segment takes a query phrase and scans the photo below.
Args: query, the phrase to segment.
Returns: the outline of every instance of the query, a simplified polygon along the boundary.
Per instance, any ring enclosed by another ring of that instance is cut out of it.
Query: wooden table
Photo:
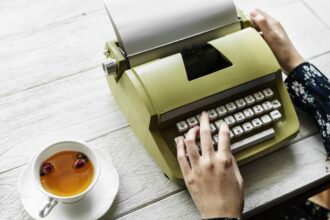
[[[103,219],[200,219],[199,215],[186,190],[169,181],[137,140],[115,102],[109,90],[101,66],[104,43],[114,37],[110,22],[101,1],[89,0],[15,0],[1,0],[0,5],[0,184],[0,219],[28,219],[20,200],[17,188],[18,176],[36,150],[40,149],[45,140],[56,140],[66,138],[83,139],[96,148],[104,149],[112,158],[120,176],[120,190],[112,207]],[[330,176],[328,170],[330,163],[325,161],[325,152],[316,129],[308,116],[300,113],[301,129],[299,134],[287,147],[261,159],[241,167],[242,174],[245,180],[245,215],[250,216],[306,193],[312,190],[319,191],[329,183]],[[313,62],[330,77],[330,17],[328,13],[330,6],[329,1],[295,0],[236,0],[239,7],[248,11],[257,7],[265,9],[280,20],[305,58]]]

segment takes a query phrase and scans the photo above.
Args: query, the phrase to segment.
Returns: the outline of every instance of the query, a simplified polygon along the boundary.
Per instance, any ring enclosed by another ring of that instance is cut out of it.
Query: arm
[[[327,154],[330,156],[330,83],[326,76],[321,73],[315,66],[305,61],[295,48],[280,23],[261,10],[256,10],[251,13],[251,20],[257,29],[262,32],[265,40],[272,50],[281,66],[288,75],[286,82],[287,87],[292,100],[295,105],[313,117],[320,131]]]
[[[219,133],[219,142],[217,151],[214,150],[211,135],[209,121],[207,113],[203,112],[201,118],[200,128],[197,127],[190,129],[186,138],[177,140],[177,156],[184,178],[187,187],[195,204],[203,219],[216,218],[221,217],[240,218],[243,208],[243,180],[239,171],[236,161],[231,152],[230,147],[229,129],[225,123],[222,124]],[[201,145],[201,156],[199,153],[196,144],[196,135],[200,133]],[[187,157],[185,152],[186,147]]]
[[[256,29],[261,32],[265,40],[273,52],[278,61],[285,73],[290,73],[295,67],[304,62],[303,58],[298,52],[288,37],[288,36],[280,23],[276,20],[261,10],[258,9],[251,12],[251,20]]]

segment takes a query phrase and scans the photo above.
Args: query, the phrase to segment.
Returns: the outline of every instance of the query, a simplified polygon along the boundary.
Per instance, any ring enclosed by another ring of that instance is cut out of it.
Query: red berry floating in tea
[[[79,159],[75,161],[74,166],[76,169],[83,168],[81,167],[85,166],[86,162],[87,163],[85,159]]]
[[[53,167],[51,163],[50,162],[46,162],[41,166],[40,175],[40,176],[47,175],[52,171]]]

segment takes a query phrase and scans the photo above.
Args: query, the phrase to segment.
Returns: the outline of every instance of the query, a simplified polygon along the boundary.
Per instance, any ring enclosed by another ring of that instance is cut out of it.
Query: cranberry
[[[74,166],[77,170],[78,169],[82,167],[87,163],[85,159],[79,159],[75,161]]]
[[[46,175],[47,175],[52,171],[53,167],[51,163],[50,162],[47,162],[43,163],[43,164],[41,168],[40,174],[41,176]]]
[[[87,161],[85,162],[88,162],[88,158],[85,154],[81,153],[77,153],[79,154],[76,154],[76,158],[79,159],[83,159]]]

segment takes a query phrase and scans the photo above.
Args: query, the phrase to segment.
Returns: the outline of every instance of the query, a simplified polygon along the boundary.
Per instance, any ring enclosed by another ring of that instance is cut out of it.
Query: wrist
[[[294,69],[301,64],[305,62],[304,58],[297,52],[296,51],[291,55],[290,55],[286,62],[286,65],[283,65],[283,70],[288,74]]]
[[[241,218],[237,218],[225,217],[216,217],[218,218],[213,218],[201,219],[204,220],[243,220]]]
[[[201,213],[201,216],[203,220],[216,220],[218,219],[225,220],[229,219],[228,220],[234,219],[232,220],[241,220],[241,213],[239,212],[224,212],[212,213],[208,212],[210,213]]]

